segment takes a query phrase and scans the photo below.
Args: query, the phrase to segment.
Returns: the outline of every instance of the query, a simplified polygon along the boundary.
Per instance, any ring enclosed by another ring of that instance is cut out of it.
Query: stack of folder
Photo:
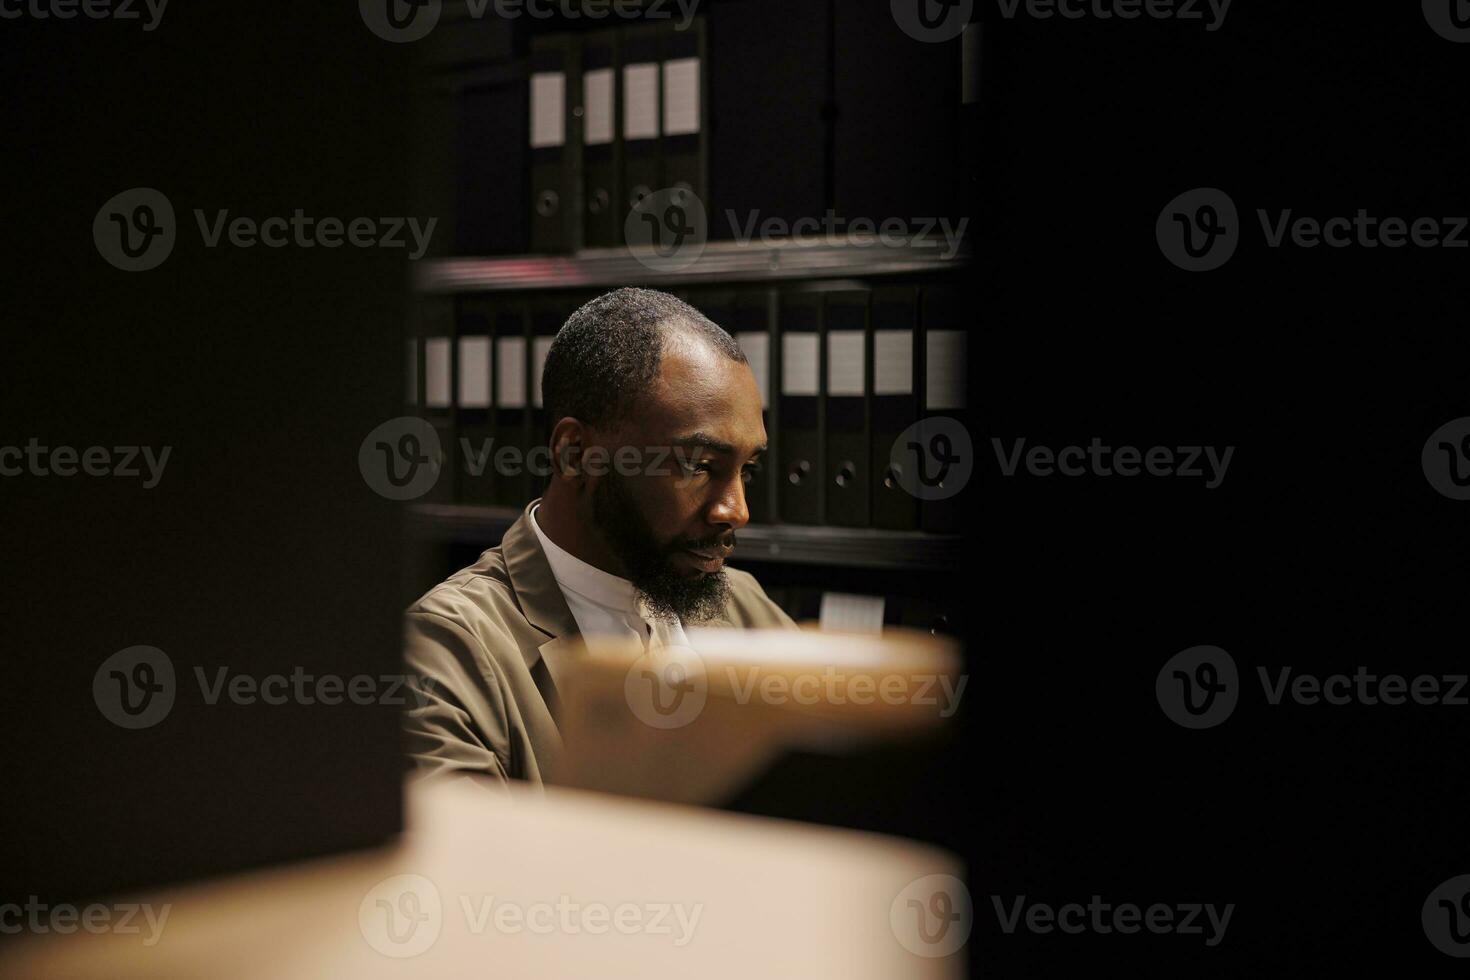
[[[687,20],[672,4],[635,21],[604,20],[600,30],[585,17],[493,29],[484,21],[473,22],[442,66],[445,84],[417,108],[436,149],[421,165],[427,193],[449,193],[442,206],[453,210],[455,254],[566,254],[625,245],[625,220],[643,196],[681,186],[705,203],[711,239],[731,239],[749,221],[819,219],[830,209],[844,218],[958,219],[972,211],[977,149],[962,138],[977,109],[980,46],[978,29],[941,45],[917,44],[896,29],[887,5],[792,3],[777,0],[707,3],[696,1],[698,12]]]
[[[564,33],[539,36],[533,40],[529,89],[529,126],[531,185],[531,251],[538,253],[570,252],[585,248],[611,248],[625,244],[625,218],[644,197],[666,188],[684,188],[705,201],[708,181],[704,18],[695,18],[684,28],[675,20],[582,34]]]

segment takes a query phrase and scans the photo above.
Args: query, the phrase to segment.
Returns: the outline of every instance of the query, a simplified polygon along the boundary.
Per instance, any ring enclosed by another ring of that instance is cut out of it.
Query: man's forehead
[[[704,378],[744,366],[730,358],[710,341],[686,330],[675,327],[667,328],[664,334],[658,374],[659,378],[671,382]]]
[[[731,443],[760,442],[763,433],[759,393],[748,365],[732,359],[706,341],[676,336],[668,337],[660,362],[659,370],[648,390],[638,400],[638,421],[642,426],[668,432],[678,430],[710,432]]]

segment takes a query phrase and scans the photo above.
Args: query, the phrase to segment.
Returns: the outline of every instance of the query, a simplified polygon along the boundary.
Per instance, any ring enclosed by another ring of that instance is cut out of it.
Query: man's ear
[[[588,433],[586,427],[575,418],[567,417],[560,420],[552,430],[550,441],[553,479],[581,482],[588,476],[584,471],[583,461]]]

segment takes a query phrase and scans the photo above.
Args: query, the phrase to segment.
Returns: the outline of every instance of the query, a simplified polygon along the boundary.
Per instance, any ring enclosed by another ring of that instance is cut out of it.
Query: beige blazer
[[[570,640],[578,635],[577,625],[530,523],[534,500],[506,533],[500,545],[484,552],[478,561],[432,589],[406,612],[406,660],[414,695],[405,717],[407,751],[421,769],[434,773],[472,774],[539,782],[560,751],[558,685],[575,666]],[[792,620],[764,592],[751,574],[729,567],[730,597],[722,618],[703,625],[743,628],[796,627]]]

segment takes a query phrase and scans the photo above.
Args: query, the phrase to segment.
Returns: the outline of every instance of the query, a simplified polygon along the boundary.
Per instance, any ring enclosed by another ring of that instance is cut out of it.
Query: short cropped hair
[[[746,364],[746,357],[733,337],[693,307],[670,294],[643,288],[622,288],[593,299],[575,312],[561,328],[549,348],[542,374],[542,397],[552,425],[569,416],[597,429],[615,427],[629,416],[638,396],[646,391],[658,374],[662,355],[670,338],[679,335],[703,341],[728,358]]]

